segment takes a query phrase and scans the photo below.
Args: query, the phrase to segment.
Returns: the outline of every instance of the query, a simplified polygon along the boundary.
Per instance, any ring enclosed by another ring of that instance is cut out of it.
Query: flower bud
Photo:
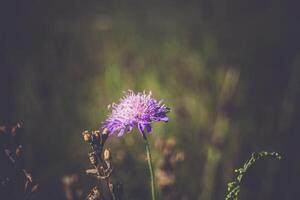
[[[90,133],[88,132],[90,131],[85,131],[82,133],[84,141],[86,142],[90,142],[92,139],[92,137]]]
[[[104,160],[106,161],[111,160],[111,153],[109,149],[105,149],[103,155]]]
[[[108,134],[108,129],[105,128],[105,130],[104,128],[102,134],[104,135]]]
[[[109,133],[108,129],[104,128],[101,134],[101,140],[102,138],[101,143],[104,144],[108,137]]]
[[[93,131],[93,133],[94,139],[99,140],[100,138],[100,132],[98,131]]]

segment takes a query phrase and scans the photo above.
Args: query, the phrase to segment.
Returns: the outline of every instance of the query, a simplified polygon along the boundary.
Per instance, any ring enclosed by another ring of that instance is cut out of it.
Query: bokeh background
[[[262,161],[250,170],[242,185],[241,199],[267,199],[278,200],[299,198],[298,181],[300,177],[299,145],[300,115],[300,49],[299,6],[297,1],[265,0],[240,1],[236,0],[162,1],[154,0],[144,1],[130,0],[126,1],[104,0],[97,1],[59,0],[43,1],[29,0],[2,2],[0,16],[1,25],[0,50],[0,123],[12,123],[19,120],[23,121],[25,130],[23,138],[27,166],[41,185],[35,199],[67,199],[64,188],[63,177],[75,175],[78,179],[76,185],[77,197],[83,199],[95,182],[93,178],[85,176],[85,169],[90,168],[87,154],[90,150],[88,145],[83,142],[81,132],[98,128],[109,112],[107,105],[118,100],[127,89],[136,91],[151,90],[156,98],[161,99],[171,108],[169,124],[154,124],[154,133],[149,137],[154,157],[160,199],[192,200],[196,199],[211,200],[224,199],[226,192],[226,184],[235,177],[234,169],[240,166],[253,152],[264,150],[280,152],[284,157],[282,161],[268,160]],[[149,199],[148,174],[142,137],[136,132],[122,138],[112,137],[107,145],[112,151],[115,166],[114,179],[124,183],[124,199],[136,200]]]

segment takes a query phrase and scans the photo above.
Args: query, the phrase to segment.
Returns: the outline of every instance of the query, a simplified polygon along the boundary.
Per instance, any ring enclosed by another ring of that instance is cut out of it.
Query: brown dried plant
[[[122,186],[120,183],[114,184],[112,182],[111,177],[113,170],[111,153],[109,149],[104,149],[105,143],[108,137],[108,133],[105,128],[102,132],[98,131],[85,131],[82,133],[84,141],[89,143],[91,147],[92,151],[88,154],[89,158],[92,168],[85,170],[87,174],[95,177],[100,181],[104,181],[107,188],[108,194],[110,200],[120,200],[122,195]],[[94,186],[91,190],[86,199],[87,200],[103,200],[104,196],[100,190],[98,186]]]
[[[37,191],[38,186],[33,179],[30,173],[26,170],[24,166],[23,153],[23,148],[20,142],[23,126],[22,122],[19,122],[12,126],[4,125],[0,126],[0,158],[1,162],[0,179],[0,193],[1,197],[5,197],[7,199],[18,199],[27,200],[31,198],[33,193]]]

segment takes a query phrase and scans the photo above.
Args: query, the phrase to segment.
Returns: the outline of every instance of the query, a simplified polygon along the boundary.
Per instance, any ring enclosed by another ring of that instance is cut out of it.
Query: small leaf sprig
[[[272,157],[280,160],[282,158],[280,154],[276,152],[272,152],[262,151],[258,153],[252,153],[251,157],[247,160],[241,168],[235,170],[238,174],[235,181],[228,183],[228,187],[227,188],[228,192],[225,199],[228,200],[237,200],[240,192],[240,188],[242,180],[244,176],[250,167],[255,164],[256,161],[266,157]]]

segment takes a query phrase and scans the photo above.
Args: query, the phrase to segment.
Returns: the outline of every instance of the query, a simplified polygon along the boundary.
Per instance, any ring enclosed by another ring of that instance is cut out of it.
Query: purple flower
[[[131,132],[134,127],[138,127],[141,134],[145,134],[145,129],[149,134],[152,130],[151,125],[152,122],[161,121],[168,122],[167,114],[170,109],[166,105],[162,104],[162,100],[158,101],[150,96],[153,94],[150,91],[148,94],[144,91],[143,93],[139,93],[135,94],[133,91],[129,90],[123,98],[122,97],[117,105],[113,103],[110,107],[112,108],[112,112],[104,122],[102,128],[107,129],[110,135],[116,133],[120,136],[127,132]]]

